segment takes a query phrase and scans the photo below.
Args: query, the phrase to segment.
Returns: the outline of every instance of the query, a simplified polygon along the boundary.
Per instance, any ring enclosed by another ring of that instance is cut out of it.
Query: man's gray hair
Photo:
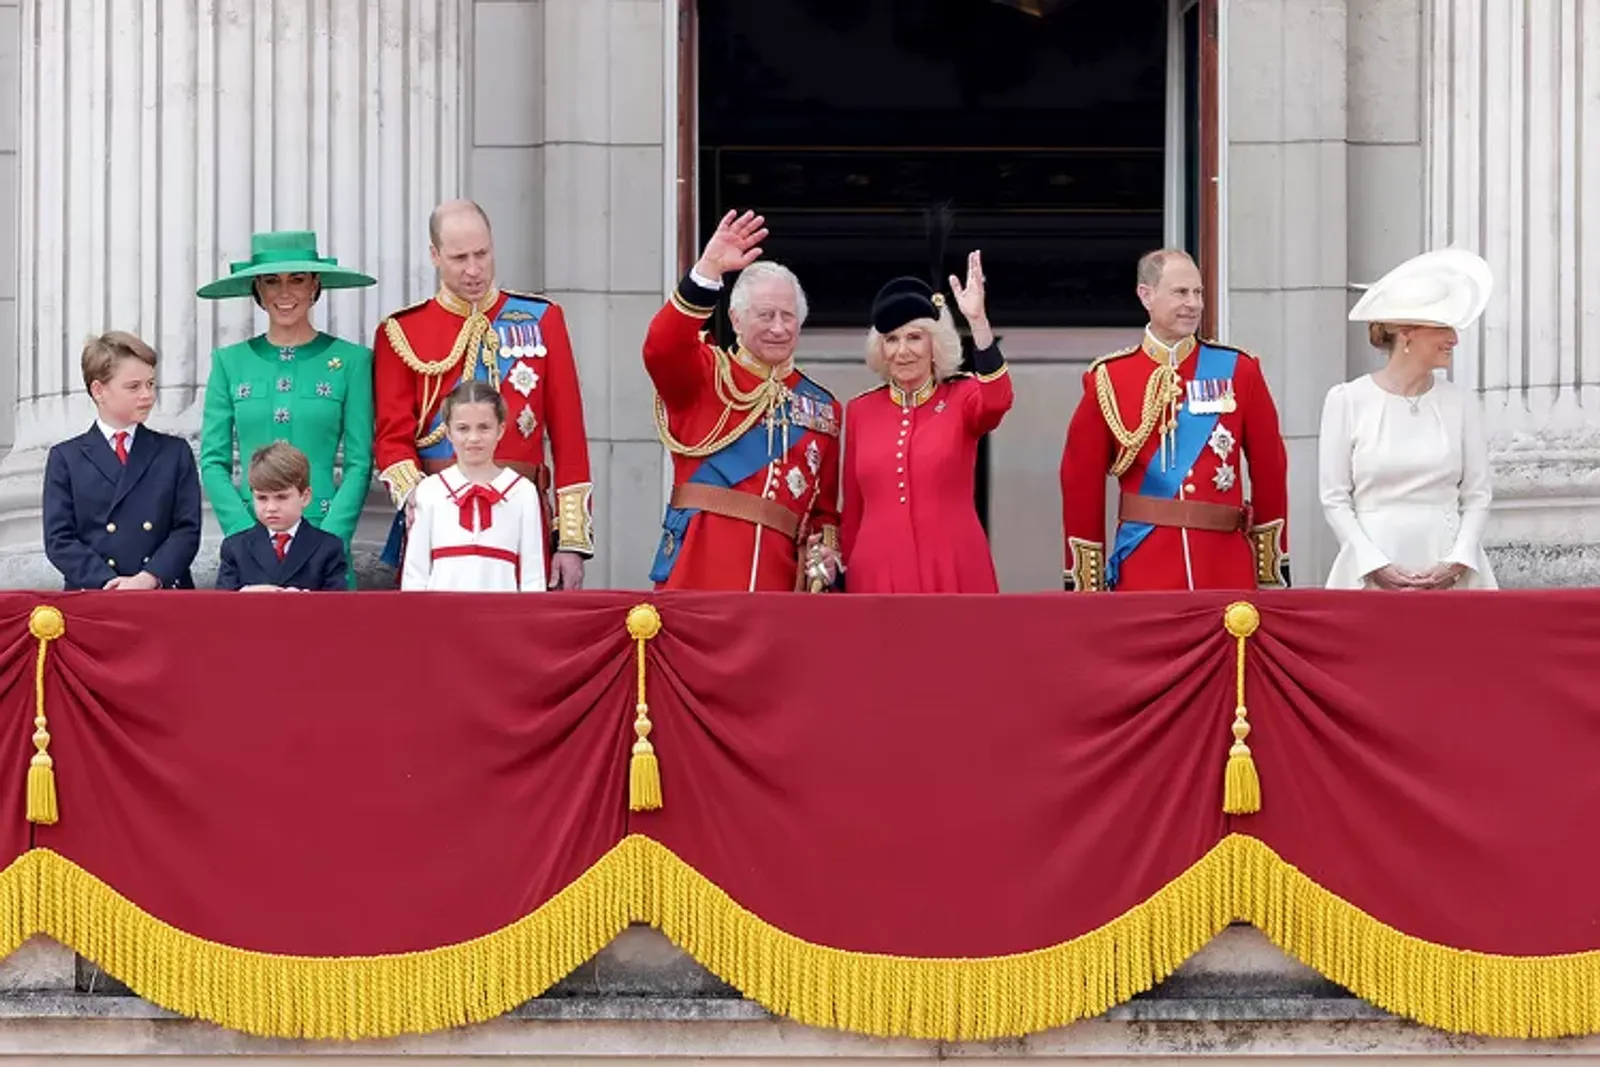
[[[803,326],[808,314],[808,303],[804,290],[795,274],[788,268],[774,261],[760,260],[745,268],[741,273],[730,294],[730,309],[742,313],[749,307],[751,286],[761,281],[771,279],[784,279],[793,286],[798,323]]]

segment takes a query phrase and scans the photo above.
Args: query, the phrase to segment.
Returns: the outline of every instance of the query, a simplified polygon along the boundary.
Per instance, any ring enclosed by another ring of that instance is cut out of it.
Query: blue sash
[[[704,458],[688,479],[689,483],[733,488],[785,456],[781,431],[775,429],[770,446],[766,420],[762,419],[724,448]],[[670,578],[692,517],[698,514],[698,509],[675,508],[669,505],[664,514],[662,535],[649,577],[652,582],[663,582]],[[830,394],[803,377],[792,391],[815,407],[835,404]],[[794,403],[787,400],[784,405],[791,420],[790,443],[794,448],[806,429],[794,425]]]
[[[1175,445],[1164,470],[1158,456],[1147,465],[1138,495],[1170,499],[1176,498],[1184,479],[1206,446],[1219,417],[1216,413],[1194,414],[1186,398],[1177,418]],[[1155,527],[1148,523],[1119,522],[1113,548],[1105,567],[1107,589],[1115,589],[1122,564],[1149,535]],[[1201,345],[1194,376],[1196,380],[1232,380],[1237,358],[1236,350]]]
[[[491,324],[500,341],[495,361],[497,381],[505,381],[518,358],[515,352],[521,352],[526,360],[533,361],[543,358],[534,354],[533,349],[544,344],[538,323],[550,305],[545,302],[509,295]],[[445,438],[419,451],[419,458],[448,461],[453,458],[453,448]],[[481,348],[473,376],[477,380],[490,381],[489,367]],[[442,412],[436,409],[421,437],[436,432],[442,422]]]

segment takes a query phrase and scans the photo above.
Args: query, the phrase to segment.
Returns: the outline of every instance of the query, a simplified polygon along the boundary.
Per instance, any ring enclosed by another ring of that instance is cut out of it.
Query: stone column
[[[1496,472],[1495,516],[1490,528],[1491,552],[1503,585],[1595,584],[1600,581],[1600,340],[1600,304],[1593,299],[1600,268],[1600,24],[1586,0],[1509,4],[1496,0],[1431,0],[1428,33],[1427,229],[1430,247],[1459,244],[1483,254],[1495,272],[1496,294],[1480,324],[1464,336],[1456,356],[1456,378],[1481,390]]]
[[[92,414],[77,368],[83,338],[111,327],[132,330],[156,346],[162,357],[155,427],[197,435],[211,350],[255,333],[264,325],[250,301],[202,302],[194,289],[248,254],[252,231],[315,228],[327,254],[380,278],[376,289],[328,294],[317,309],[318,325],[338,335],[369,344],[379,315],[432,290],[425,219],[434,202],[458,192],[460,169],[460,0],[141,0],[21,0],[21,78],[15,439],[12,453],[0,467],[0,547],[12,551],[3,576],[10,586],[54,580],[39,553],[38,500],[44,452],[49,445],[81,430]]]
[[[664,62],[676,41],[676,3],[662,0],[473,0],[472,144],[467,187],[495,219],[499,276],[506,287],[542,290],[565,309],[581,377],[595,491],[597,554],[586,581],[591,587],[644,588],[659,529],[662,502],[661,451],[653,426],[651,387],[639,355],[647,323],[665,299],[667,199],[674,195],[667,121],[677,94]]]
[[[1347,208],[1347,0],[1224,0],[1223,34],[1225,158],[1223,234],[1228,304],[1221,339],[1259,356],[1276,402],[1290,458],[1290,549],[1294,581],[1298,586],[1321,585],[1336,549],[1319,507],[1317,491],[1317,440],[1323,397],[1332,385],[1344,379],[1348,231]]]

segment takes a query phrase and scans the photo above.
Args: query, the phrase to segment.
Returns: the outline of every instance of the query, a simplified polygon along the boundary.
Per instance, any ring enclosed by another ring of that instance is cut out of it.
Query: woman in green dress
[[[309,319],[312,307],[324,289],[372,286],[374,278],[339,267],[335,258],[318,256],[314,232],[278,232],[253,235],[250,260],[233,263],[230,274],[197,290],[202,299],[250,297],[268,314],[265,333],[214,351],[206,392],[199,465],[202,483],[225,536],[250,527],[255,521],[252,497],[245,479],[236,475],[235,449],[244,467],[257,447],[284,440],[302,450],[310,459],[312,499],[304,519],[344,541],[347,559],[351,559],[351,542],[369,490],[374,426],[371,350],[319,332]],[[335,463],[343,446],[343,475],[335,479]],[[349,571],[350,586],[355,586],[353,561]]]

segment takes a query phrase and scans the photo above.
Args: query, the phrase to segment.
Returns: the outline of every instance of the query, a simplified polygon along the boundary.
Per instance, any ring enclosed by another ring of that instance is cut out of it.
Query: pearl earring
[[[1403,354],[1409,355],[1409,338],[1403,342]]]

